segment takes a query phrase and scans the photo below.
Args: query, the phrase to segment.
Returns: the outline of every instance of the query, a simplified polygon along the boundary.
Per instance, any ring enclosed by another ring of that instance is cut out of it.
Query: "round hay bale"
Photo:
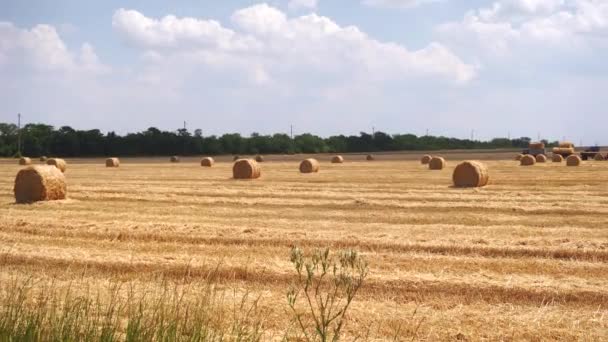
[[[529,148],[532,149],[543,149],[545,148],[545,144],[542,142],[533,142],[529,143]]]
[[[255,158],[256,162],[264,162],[264,157],[261,155],[257,155]]]
[[[566,158],[567,167],[568,166],[578,166],[580,165],[582,161],[580,156],[576,155],[571,155]]]
[[[47,165],[52,165],[59,169],[63,174],[65,172],[67,168],[67,164],[65,161],[65,160],[58,158],[51,158],[46,160]]]
[[[15,199],[17,203],[31,203],[39,201],[60,200],[66,198],[67,188],[65,177],[61,171],[56,166],[42,165],[29,166],[19,171],[15,179],[14,190]]]
[[[19,160],[19,165],[30,165],[32,163],[31,158],[25,157],[21,157]]]
[[[301,162],[299,168],[301,173],[314,173],[318,172],[320,168],[320,164],[319,163],[316,159],[311,158],[307,159],[306,159]]]
[[[255,179],[261,177],[261,169],[258,163],[253,159],[239,159],[234,163],[233,168],[233,179]]]
[[[465,161],[457,165],[453,173],[453,180],[454,186],[459,187],[482,187],[488,184],[489,178],[489,174],[486,166],[480,162],[474,161]]]
[[[173,163],[179,163],[180,161],[180,160],[179,156],[171,156],[170,158],[170,162]]]
[[[204,167],[211,167],[213,166],[215,162],[213,158],[209,157],[206,157],[201,160],[201,166]]]
[[[426,165],[428,165],[432,158],[432,156],[430,155],[424,155],[421,159],[421,164]]]
[[[520,161],[524,155],[523,154],[519,154],[517,155],[516,155],[515,159],[516,161]]]
[[[236,161],[240,159],[241,158],[237,155],[236,154],[233,158],[233,161]]]
[[[372,155],[367,155],[366,158],[367,161],[371,161],[375,160],[374,156]]]
[[[562,156],[566,155],[567,156],[575,153],[575,149],[571,147],[569,148],[556,147],[552,149],[552,152],[555,154],[561,154]]]
[[[564,161],[564,159],[562,155],[558,154],[553,154],[552,159],[552,161],[556,163],[560,163]]]
[[[569,148],[567,149],[572,148],[572,149],[574,148],[574,144],[572,142],[564,141],[562,142],[560,142],[558,146],[560,147],[558,148]]]
[[[446,166],[446,162],[444,158],[435,156],[430,160],[428,165],[430,170],[441,170]]]
[[[333,157],[332,156],[331,163],[342,163],[344,162],[344,158],[340,155],[337,155]]]
[[[546,163],[547,159],[547,158],[544,154],[540,154],[536,156],[536,162],[539,163]]]
[[[46,162],[47,158],[46,156],[42,156],[38,159],[42,162]]]
[[[521,166],[528,166],[535,165],[536,161],[535,157],[531,155],[527,154],[529,155],[525,155],[521,158],[520,163]]]
[[[109,158],[105,160],[106,167],[119,167],[120,163],[119,159],[114,157],[113,158]]]
[[[595,161],[604,161],[605,159],[605,158],[601,153],[597,153],[594,158]]]

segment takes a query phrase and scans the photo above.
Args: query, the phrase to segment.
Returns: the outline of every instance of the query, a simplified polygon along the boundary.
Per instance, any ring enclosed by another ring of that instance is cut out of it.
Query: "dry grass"
[[[520,168],[509,153],[503,161],[484,161],[490,171],[492,182],[482,189],[451,188],[453,168],[463,159],[477,159],[469,155],[445,155],[452,161],[443,172],[429,172],[418,160],[404,161],[351,162],[340,165],[328,163],[329,157],[321,157],[324,171],[312,177],[303,177],[296,167],[303,158],[287,162],[269,160],[264,166],[264,177],[254,182],[238,182],[231,179],[232,163],[220,158],[214,167],[200,173],[200,158],[170,166],[165,159],[129,160],[116,172],[99,172],[100,161],[70,161],[69,200],[15,206],[11,188],[19,167],[13,160],[0,162],[0,283],[7,284],[5,280],[34,278],[44,284],[53,281],[55,291],[88,291],[96,299],[97,292],[119,282],[125,288],[161,290],[160,278],[165,282],[202,281],[212,276],[222,291],[258,298],[256,312],[262,312],[266,334],[262,340],[279,339],[290,324],[285,294],[294,277],[289,260],[290,247],[296,245],[307,250],[324,247],[358,249],[369,262],[369,279],[353,304],[345,340],[369,334],[381,340],[400,335],[402,340],[453,341],[459,336],[469,340],[579,340],[598,341],[608,339],[608,230],[608,164],[590,161],[575,169],[555,162],[541,168]],[[222,304],[230,312],[234,300]],[[196,291],[184,298],[197,299]]]

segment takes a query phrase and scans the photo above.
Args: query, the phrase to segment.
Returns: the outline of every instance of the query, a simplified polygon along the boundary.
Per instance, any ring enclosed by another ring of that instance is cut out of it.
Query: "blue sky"
[[[182,0],[158,1],[3,0],[0,11],[0,122],[13,121],[16,113],[21,111],[26,121],[125,132],[139,131],[154,126],[164,129],[177,129],[185,119],[190,129],[200,128],[207,134],[287,131],[292,123],[297,133],[310,132],[322,135],[371,131],[371,127],[391,133],[438,134],[468,138],[474,129],[476,138],[486,139],[499,136],[569,139],[586,144],[608,144],[605,137],[608,76],[608,1],[601,0],[315,0],[227,1]]]

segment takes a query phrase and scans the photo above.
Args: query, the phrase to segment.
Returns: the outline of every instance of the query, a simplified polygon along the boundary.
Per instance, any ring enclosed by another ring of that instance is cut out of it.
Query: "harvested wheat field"
[[[28,290],[28,299],[42,293],[60,298],[85,297],[109,307],[120,298],[117,315],[124,318],[143,300],[151,312],[164,300],[166,314],[181,317],[183,306],[198,308],[199,320],[219,331],[236,325],[243,340],[304,340],[286,296],[298,277],[290,261],[291,246],[297,246],[307,255],[317,248],[358,250],[368,263],[368,274],[347,313],[342,340],[414,340],[427,341],[608,340],[608,162],[584,161],[577,169],[556,163],[522,169],[509,151],[502,160],[484,160],[491,182],[483,188],[465,189],[452,187],[452,171],[463,160],[477,159],[475,155],[441,153],[451,162],[441,171],[429,171],[417,155],[408,160],[378,155],[374,163],[348,158],[344,164],[331,164],[329,156],[293,156],[293,160],[267,159],[260,178],[246,182],[232,179],[232,161],[218,157],[213,168],[201,170],[200,159],[183,158],[179,164],[169,165],[166,159],[122,159],[121,168],[109,170],[99,161],[69,160],[68,199],[24,205],[14,205],[13,184],[20,167],[11,159],[0,163],[0,304],[11,300],[10,293]],[[314,157],[323,165],[319,173],[304,175],[298,171],[299,160]],[[296,312],[307,312],[301,297],[296,302]],[[303,315],[304,325],[313,323],[310,317]],[[193,320],[178,319],[185,328]],[[237,339],[233,329],[227,340]],[[126,334],[125,324],[116,325]]]

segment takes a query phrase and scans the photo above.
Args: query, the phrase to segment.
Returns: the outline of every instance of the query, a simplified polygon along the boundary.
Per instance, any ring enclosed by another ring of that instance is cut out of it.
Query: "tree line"
[[[52,156],[75,157],[114,156],[215,155],[228,154],[323,153],[373,152],[386,151],[419,150],[462,149],[526,148],[532,139],[525,137],[515,139],[497,138],[488,141],[483,141],[435,136],[418,136],[411,134],[398,134],[390,135],[380,131],[370,134],[362,132],[358,135],[340,135],[323,138],[309,133],[297,135],[292,138],[286,134],[261,135],[253,132],[248,138],[237,133],[207,136],[202,136],[202,130],[198,129],[191,133],[185,129],[179,129],[175,131],[163,131],[153,127],[141,132],[119,135],[114,132],[102,133],[99,129],[85,130],[76,130],[68,126],[57,128],[44,124],[27,124],[19,131],[16,125],[9,123],[0,123],[0,156],[7,157],[18,156],[18,136],[21,135],[21,154],[25,156]],[[544,141],[549,146],[558,142],[549,143]]]

